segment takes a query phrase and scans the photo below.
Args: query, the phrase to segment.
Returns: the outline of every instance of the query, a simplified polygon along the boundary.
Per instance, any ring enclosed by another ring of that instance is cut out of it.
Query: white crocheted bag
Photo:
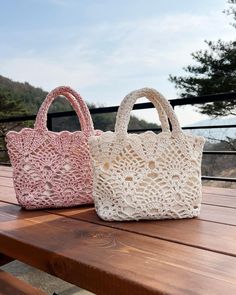
[[[97,214],[104,220],[113,221],[148,219],[164,219],[191,218],[199,215],[201,202],[201,162],[204,138],[197,136],[183,133],[176,116],[169,102],[155,90],[148,87],[132,92],[125,97],[118,110],[115,132],[105,132],[100,137],[91,136],[89,142],[92,157],[94,174],[93,193]],[[145,95],[157,108],[162,126],[162,132],[158,134],[148,131],[141,134],[127,134],[127,128],[131,111],[136,100]],[[172,126],[172,133],[169,129],[168,117]]]

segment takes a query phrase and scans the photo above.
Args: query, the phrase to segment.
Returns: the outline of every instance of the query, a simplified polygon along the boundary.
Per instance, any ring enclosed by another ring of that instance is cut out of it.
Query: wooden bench
[[[43,291],[39,290],[24,282],[11,275],[11,274],[4,271],[0,269],[0,295],[47,295]],[[14,260],[14,259],[8,256],[1,254],[0,255],[0,266],[2,266]]]
[[[22,210],[17,204],[13,187],[11,168],[2,167],[0,171],[0,253],[21,261],[78,286],[98,294],[104,295],[189,294],[231,294],[236,295],[236,190],[203,187],[203,199],[200,218],[181,220],[152,221],[132,222],[103,222],[97,216],[93,207],[84,207],[68,209],[31,211]]]
[[[44,292],[39,290],[20,280],[8,273],[3,271],[0,268],[0,295],[47,295]]]

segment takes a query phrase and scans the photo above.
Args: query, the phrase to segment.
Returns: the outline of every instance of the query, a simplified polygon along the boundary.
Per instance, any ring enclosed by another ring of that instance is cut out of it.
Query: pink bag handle
[[[145,97],[149,99],[159,111],[161,106],[161,114],[163,114],[163,110],[169,119],[171,123],[172,127],[172,134],[175,135],[182,133],[182,129],[181,128],[178,120],[168,100],[163,97],[159,92],[154,89],[150,88],[143,88],[138,90],[133,91],[126,96],[121,103],[117,114],[115,128],[115,134],[123,136],[127,133],[128,124],[130,119],[130,113],[132,109],[134,104],[138,98]],[[164,129],[162,125],[162,127],[163,132],[166,129],[166,125]],[[163,125],[162,119],[161,122]],[[159,115],[160,117],[160,112]]]
[[[68,86],[62,86],[56,88],[49,93],[48,94],[41,106],[37,115],[34,127],[37,129],[47,131],[47,124],[46,126],[47,119],[47,115],[49,108],[51,104],[57,96],[62,95],[66,97],[69,102],[70,102],[76,113],[80,121],[81,127],[81,129],[89,135],[93,135],[94,131],[94,129],[92,119],[88,108],[87,105],[79,94]]]

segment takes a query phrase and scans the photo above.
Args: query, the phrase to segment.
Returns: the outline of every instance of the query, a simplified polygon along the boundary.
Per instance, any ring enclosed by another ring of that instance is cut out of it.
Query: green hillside
[[[36,114],[42,102],[47,94],[47,92],[40,88],[33,86],[26,82],[24,83],[16,82],[9,79],[0,75],[0,118],[11,116],[26,114]],[[108,114],[98,114],[93,116],[94,124],[96,129],[106,130],[110,130],[114,128],[116,113],[110,113]],[[53,130],[58,131],[63,129],[74,130],[78,129],[78,121],[76,117],[72,117],[68,118],[64,117],[65,118],[60,118],[54,119],[53,124]],[[145,128],[143,129],[154,128],[158,126],[155,124],[146,122],[145,120],[141,120],[134,116],[131,117],[129,128],[134,129]],[[70,104],[63,98],[59,98],[53,104],[50,109],[50,112],[59,112],[71,110]],[[94,105],[89,105],[89,107],[97,107]]]
[[[36,114],[42,102],[47,94],[47,92],[38,87],[34,87],[27,82],[23,83],[13,81],[7,78],[0,75],[0,96],[5,98],[6,100],[13,99],[22,104],[27,114]],[[54,112],[57,111],[62,111],[70,109],[70,105],[65,103],[63,99],[60,98],[55,102],[50,110]]]

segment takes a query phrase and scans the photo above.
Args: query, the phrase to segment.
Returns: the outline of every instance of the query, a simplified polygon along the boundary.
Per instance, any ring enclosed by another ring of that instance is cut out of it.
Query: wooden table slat
[[[11,166],[7,166],[1,165],[0,167],[0,171],[8,171],[12,172],[12,170],[13,170]]]
[[[74,208],[69,210],[68,209],[52,210],[47,211],[55,214],[59,214],[62,216],[106,226],[148,236],[166,240],[195,247],[226,254],[229,255],[236,256],[236,232],[235,227],[216,223],[198,219],[169,220],[153,221],[131,222],[104,222],[97,216],[93,208],[81,209]]]
[[[236,208],[236,196],[225,196],[221,195],[211,194],[204,193],[203,197],[202,204],[213,205],[217,206],[222,207]]]
[[[228,196],[232,196],[236,197],[236,189],[226,188],[217,187],[203,186],[202,188],[203,194],[205,193],[219,195]]]
[[[215,206],[202,204],[201,209],[200,215],[199,219],[219,223],[231,225],[235,226],[236,224],[236,210],[235,208],[231,208]]]
[[[8,187],[12,187],[13,185],[13,179],[8,177],[2,177],[4,176],[0,177],[0,182],[1,186]]]

